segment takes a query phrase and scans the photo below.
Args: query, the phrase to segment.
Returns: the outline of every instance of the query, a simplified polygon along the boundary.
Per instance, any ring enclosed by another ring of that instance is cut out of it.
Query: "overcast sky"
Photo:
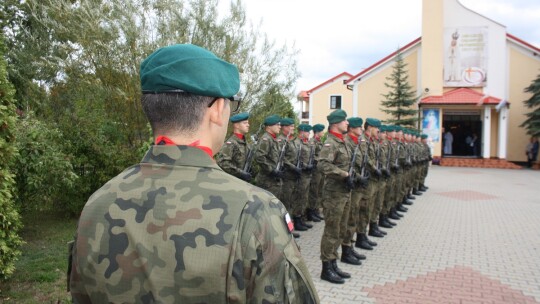
[[[421,36],[421,21],[422,0],[339,0],[325,1],[303,0],[243,0],[248,17],[256,24],[262,20],[262,30],[279,43],[295,44],[300,51],[298,58],[298,67],[302,75],[298,80],[295,92],[310,89],[331,78],[345,71],[354,75],[393,52],[398,48]],[[540,48],[540,0],[459,0],[463,5],[507,27],[507,32]]]

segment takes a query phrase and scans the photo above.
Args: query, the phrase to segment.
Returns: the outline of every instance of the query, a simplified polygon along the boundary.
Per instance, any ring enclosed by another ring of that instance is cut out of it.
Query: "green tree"
[[[540,137],[540,73],[536,79],[532,81],[532,82],[528,87],[524,89],[524,92],[533,94],[529,99],[524,101],[524,103],[528,109],[532,109],[532,111],[525,114],[528,118],[519,126],[526,129],[528,134],[534,137]]]
[[[18,211],[15,206],[14,201],[15,183],[12,168],[13,163],[17,155],[17,150],[14,144],[15,139],[14,130],[16,123],[16,110],[13,97],[14,91],[12,84],[8,80],[6,70],[6,62],[3,57],[4,50],[3,37],[0,33],[0,158],[2,161],[0,163],[0,280],[8,278],[13,272],[15,268],[14,264],[18,257],[21,253],[19,249],[23,242],[18,233],[22,226]]]
[[[229,11],[222,17],[216,0],[57,0],[7,0],[0,10],[3,30],[8,33],[9,51],[6,55],[10,64],[9,75],[17,90],[17,103],[20,109],[35,111],[36,118],[59,130],[64,141],[69,144],[61,148],[80,177],[75,183],[72,190],[81,203],[102,184],[128,165],[141,159],[140,147],[148,142],[149,132],[140,104],[139,64],[146,56],[159,47],[176,43],[191,43],[205,47],[238,66],[241,73],[241,93],[244,98],[242,111],[252,111],[265,108],[264,103],[292,97],[294,84],[299,75],[296,66],[296,51],[285,45],[278,46],[248,20],[241,1],[231,1]],[[253,117],[264,114],[259,110]]]
[[[417,100],[416,93],[412,88],[408,81],[408,77],[407,65],[404,61],[401,53],[398,50],[391,75],[386,78],[385,87],[389,89],[387,94],[381,94],[385,98],[381,102],[382,107],[381,110],[385,113],[390,114],[391,118],[385,121],[385,123],[416,128],[419,120],[418,113],[416,106]]]

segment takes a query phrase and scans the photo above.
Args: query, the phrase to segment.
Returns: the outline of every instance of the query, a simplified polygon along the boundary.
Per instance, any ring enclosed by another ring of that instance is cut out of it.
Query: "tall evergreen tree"
[[[416,108],[416,101],[417,103],[416,92],[412,88],[408,81],[408,77],[407,65],[404,61],[401,53],[398,50],[393,67],[392,74],[386,78],[387,82],[384,84],[389,90],[387,94],[382,94],[384,100],[380,102],[383,107],[380,109],[385,113],[390,114],[391,118],[386,120],[385,123],[390,124],[405,126],[416,128],[419,120],[418,111]]]
[[[526,129],[528,134],[534,137],[540,137],[540,73],[524,91],[533,95],[527,100],[523,101],[527,108],[532,109],[532,112],[526,113],[527,119],[519,126]]]

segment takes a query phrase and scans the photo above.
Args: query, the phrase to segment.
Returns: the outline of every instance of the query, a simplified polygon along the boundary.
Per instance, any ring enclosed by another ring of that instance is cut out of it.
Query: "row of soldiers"
[[[431,158],[430,151],[426,141],[427,136],[399,126],[382,125],[379,119],[354,117],[348,118],[344,110],[336,110],[326,117],[330,126],[323,142],[324,124],[313,125],[301,124],[295,128],[294,119],[271,115],[263,121],[264,133],[251,145],[246,139],[249,129],[249,113],[243,113],[232,116],[233,133],[223,146],[217,158],[218,164],[227,172],[271,192],[282,201],[292,217],[291,231],[295,237],[301,237],[296,231],[304,231],[313,227],[308,221],[319,222],[323,220],[325,225],[320,246],[322,266],[321,279],[334,283],[343,284],[350,274],[341,270],[337,263],[339,246],[341,249],[341,262],[354,265],[360,265],[365,256],[357,252],[354,247],[372,251],[377,244],[367,236],[381,238],[387,233],[378,227],[391,228],[397,224],[391,220],[399,220],[408,209],[403,205],[412,205],[411,199],[428,189],[424,184]]]

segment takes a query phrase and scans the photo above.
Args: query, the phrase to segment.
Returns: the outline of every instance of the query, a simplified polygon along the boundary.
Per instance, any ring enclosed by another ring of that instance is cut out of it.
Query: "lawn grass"
[[[20,235],[26,243],[22,248],[22,255],[16,263],[16,270],[13,276],[6,282],[0,282],[0,303],[71,303],[71,299],[66,289],[67,251],[67,242],[72,240],[76,227],[76,219],[69,219],[62,215],[53,213],[39,213],[23,215],[24,227]]]

